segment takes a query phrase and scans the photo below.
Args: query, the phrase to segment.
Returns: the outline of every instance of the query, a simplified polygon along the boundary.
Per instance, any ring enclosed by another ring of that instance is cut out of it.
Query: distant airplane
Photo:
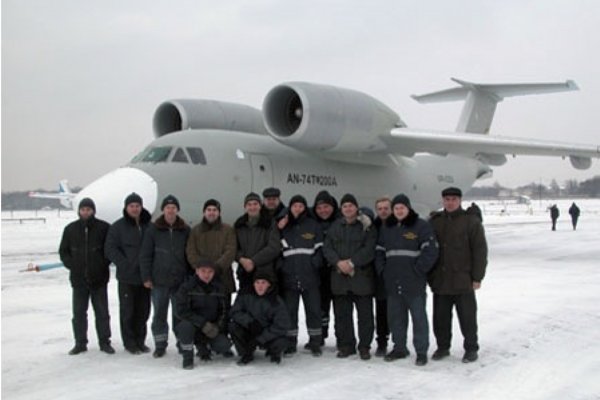
[[[77,194],[71,192],[67,181],[68,180],[64,179],[59,182],[59,188],[58,192],[29,192],[29,197],[36,198],[58,199],[63,206],[72,210],[73,206],[73,200]]]
[[[143,196],[145,207],[157,216],[162,198],[170,193],[179,198],[183,217],[191,224],[201,221],[203,201],[213,197],[221,201],[223,220],[230,222],[243,213],[243,198],[250,191],[261,193],[265,187],[275,186],[281,189],[284,201],[295,194],[303,194],[311,204],[317,192],[325,189],[338,198],[348,192],[355,194],[362,205],[373,206],[376,198],[385,194],[392,196],[402,192],[409,196],[416,210],[423,214],[440,207],[440,190],[448,186],[457,186],[466,192],[476,180],[492,175],[491,166],[499,166],[507,161],[506,154],[541,155],[568,157],[576,169],[587,169],[600,154],[599,146],[493,136],[489,133],[497,103],[510,96],[578,90],[574,82],[527,84],[479,84],[453,79],[459,86],[446,90],[412,97],[420,103],[465,100],[456,132],[441,132],[409,129],[396,113],[379,101],[361,92],[331,86],[301,82],[284,83],[273,88],[265,97],[262,112],[246,105],[206,100],[173,100],[162,103],[155,112],[153,120],[155,139],[128,164],[103,176],[82,190],[75,198],[76,204],[82,197],[92,197],[96,203],[98,217],[112,222],[122,215],[123,199],[133,191]]]

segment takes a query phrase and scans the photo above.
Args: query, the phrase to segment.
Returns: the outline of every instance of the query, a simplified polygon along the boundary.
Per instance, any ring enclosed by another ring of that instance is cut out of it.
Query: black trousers
[[[331,271],[328,265],[321,269],[320,274],[320,293],[321,315],[321,319],[322,337],[323,339],[328,337],[328,333],[330,320],[330,314],[333,297],[331,290]]]
[[[255,337],[248,330],[232,320],[229,326],[229,332],[237,352],[240,356],[253,354],[258,344]],[[289,342],[285,336],[281,336],[261,345],[270,355],[280,355],[287,346]]]
[[[121,335],[124,347],[128,349],[134,349],[145,345],[147,333],[147,323],[150,313],[150,290],[142,285],[137,285],[119,282],[118,287]]]
[[[387,314],[387,299],[375,299],[376,330],[376,340],[378,347],[386,347],[388,342],[390,331]]]
[[[456,307],[458,317],[461,331],[464,338],[463,346],[466,351],[476,351],[479,349],[477,332],[477,306],[475,292],[471,291],[460,295],[444,295],[434,294],[433,303],[433,328],[437,343],[438,348],[444,350],[450,349],[452,336],[452,317],[453,307]]]
[[[72,325],[73,331],[76,344],[84,346],[88,344],[87,333],[88,324],[87,313],[90,300],[95,313],[95,326],[99,344],[106,344],[110,343],[111,332],[107,290],[107,285],[91,289],[85,286],[72,287],[72,314],[73,312]]]
[[[307,331],[311,342],[320,343],[322,334],[321,323],[320,296],[319,290],[316,286],[315,288],[301,291],[290,289],[284,289],[283,294],[283,299],[289,314],[291,322],[290,328],[287,333],[290,346],[297,346],[298,328],[298,317],[299,301],[301,296],[304,306]]]
[[[210,346],[210,349],[220,354],[222,354],[230,350],[231,346],[231,343],[225,334],[221,332],[214,338],[209,338],[201,332],[201,328],[186,320],[181,320],[177,327],[178,337],[180,341],[180,346],[183,352],[189,352],[188,355],[193,352],[194,343],[199,343],[205,346]]]
[[[374,328],[373,303],[373,296],[360,296],[352,294],[346,295],[338,295],[334,296],[335,331],[338,349],[356,350],[356,341],[353,317],[353,306],[356,306],[358,323],[358,334],[359,338],[358,349],[370,349],[370,345],[373,339]]]

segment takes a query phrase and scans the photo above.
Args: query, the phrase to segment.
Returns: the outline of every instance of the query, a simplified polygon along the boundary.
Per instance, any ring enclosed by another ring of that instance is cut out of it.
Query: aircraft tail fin
[[[68,180],[64,179],[59,182],[59,193],[68,194],[72,194],[72,192],[68,184]]]
[[[453,88],[421,95],[412,95],[411,97],[421,103],[443,102],[465,100],[464,106],[456,130],[458,132],[488,134],[492,123],[497,103],[508,97],[524,95],[553,93],[557,92],[579,90],[574,81],[570,80],[558,83],[537,83],[515,84],[479,84],[451,78],[455,82],[461,86]]]

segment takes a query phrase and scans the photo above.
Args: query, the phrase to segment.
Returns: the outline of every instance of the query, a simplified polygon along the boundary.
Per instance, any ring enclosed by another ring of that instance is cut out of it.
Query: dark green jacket
[[[484,229],[478,217],[461,208],[451,213],[441,211],[433,214],[430,222],[433,227],[439,246],[439,257],[428,277],[429,284],[433,292],[437,294],[450,295],[466,293],[473,290],[472,286],[473,282],[481,282],[485,275],[487,263],[487,246]]]

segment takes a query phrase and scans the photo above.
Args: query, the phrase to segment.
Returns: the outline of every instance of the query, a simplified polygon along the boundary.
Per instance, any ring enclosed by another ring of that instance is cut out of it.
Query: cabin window
[[[150,162],[155,163],[162,162],[166,162],[170,153],[171,153],[172,147],[170,146],[165,146],[163,147],[153,147],[148,149],[149,151],[141,156],[139,161],[144,162]]]
[[[186,148],[193,164],[198,164],[205,165],[207,164],[204,152],[203,152],[202,148],[196,147],[188,147]]]
[[[188,157],[186,155],[183,149],[181,148],[177,148],[175,152],[171,161],[174,162],[189,163]]]

